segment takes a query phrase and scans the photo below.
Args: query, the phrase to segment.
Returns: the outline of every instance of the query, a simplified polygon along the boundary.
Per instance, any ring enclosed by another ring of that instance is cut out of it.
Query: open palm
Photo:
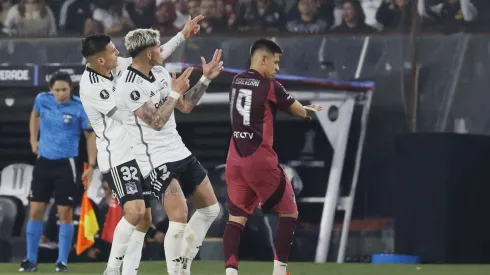
[[[217,77],[224,67],[223,66],[223,61],[219,60],[221,59],[222,51],[221,49],[216,49],[214,55],[212,59],[209,63],[206,63],[205,57],[201,57],[203,71],[203,75],[208,79],[211,80]]]

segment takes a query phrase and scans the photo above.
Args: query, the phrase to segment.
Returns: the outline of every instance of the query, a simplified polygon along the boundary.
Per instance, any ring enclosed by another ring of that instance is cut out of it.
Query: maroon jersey
[[[294,103],[295,99],[287,93],[283,86],[275,80],[262,77],[257,71],[251,69],[247,71],[239,74],[235,77],[229,90],[230,114],[232,129],[232,137],[231,137],[227,163],[231,162],[237,164],[240,162],[249,160],[254,162],[254,164],[267,162],[273,165],[277,166],[277,155],[272,148],[273,144],[273,128],[274,118],[278,108],[283,111],[288,111],[289,107]]]

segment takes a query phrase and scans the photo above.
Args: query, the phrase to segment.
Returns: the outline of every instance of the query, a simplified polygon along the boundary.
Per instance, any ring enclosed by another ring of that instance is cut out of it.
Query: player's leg
[[[282,168],[278,167],[277,170],[267,172],[267,175],[262,175],[273,181],[278,181],[279,185],[272,195],[264,202],[262,208],[265,212],[271,210],[275,212],[279,215],[279,222],[277,227],[276,236],[274,244],[275,245],[274,266],[273,275],[285,275],[288,261],[291,244],[293,243],[298,215],[297,207],[292,186]]]
[[[185,168],[182,173],[180,179],[184,194],[196,210],[190,219],[184,231],[183,264],[183,268],[184,274],[190,274],[192,260],[195,258],[210,227],[220,213],[220,208],[212,186],[204,168],[193,155],[186,159]]]
[[[39,244],[43,231],[43,219],[47,204],[48,203],[54,188],[53,179],[46,159],[42,158],[37,158],[33,172],[33,176],[29,198],[30,201],[29,206],[29,213],[26,231],[26,238],[27,252],[26,259],[21,264],[19,271],[24,272],[31,272],[37,270],[37,260]]]
[[[137,225],[131,236],[125,256],[123,262],[122,275],[136,275],[140,264],[145,237],[147,231],[151,225],[152,221],[151,210],[151,203],[153,195],[151,194],[150,187],[149,189],[143,181],[142,187],[145,205],[146,209],[144,214]]]
[[[143,193],[140,173],[138,173],[139,169],[135,161],[133,160],[112,168],[108,172],[103,174],[104,179],[106,180],[109,186],[123,208],[123,216],[116,226],[114,231],[113,240],[105,274],[111,275],[120,273],[120,269],[122,262],[125,257],[132,236],[137,226],[142,220],[145,213],[145,203],[143,199]]]
[[[184,242],[183,241],[183,237],[188,218],[188,210],[185,197],[178,180],[173,177],[170,182],[163,195],[163,201],[164,209],[168,216],[169,221],[169,225],[164,242],[164,248],[167,266],[167,272],[172,275],[176,274],[180,275],[182,250]]]
[[[63,272],[67,271],[67,266],[69,254],[73,243],[74,230],[73,219],[73,207],[76,201],[81,196],[81,187],[75,166],[75,160],[73,158],[60,161],[58,168],[58,176],[54,182],[55,202],[57,206],[57,210],[60,223],[58,241],[58,258],[56,262],[56,272]]]
[[[226,275],[238,275],[238,257],[241,235],[247,221],[247,217],[252,214],[259,203],[258,197],[252,188],[247,184],[242,176],[242,168],[227,165],[226,172],[226,179],[228,198],[228,204],[229,218],[225,228],[223,239],[223,248],[225,263]]]

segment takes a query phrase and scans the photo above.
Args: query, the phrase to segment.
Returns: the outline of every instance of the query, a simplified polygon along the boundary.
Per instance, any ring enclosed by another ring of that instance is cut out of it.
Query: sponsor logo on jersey
[[[252,139],[254,134],[249,132],[245,132],[236,131],[235,130],[233,134],[234,138],[239,139]]]
[[[109,94],[107,90],[103,89],[105,90],[101,90],[100,93],[100,97],[105,100],[106,99],[110,98],[109,97]]]
[[[150,96],[151,97],[155,95],[155,94],[152,90]]]
[[[114,86],[113,85],[112,91],[115,92],[116,91],[116,87]]]
[[[72,116],[68,114],[64,114],[63,116],[63,120],[65,124],[70,124],[72,120]]]
[[[163,105],[167,98],[166,96],[165,98],[163,98],[158,102],[154,104],[155,109],[156,108],[158,108],[162,105]]]
[[[130,195],[134,194],[138,192],[137,188],[136,183],[132,182],[128,182],[127,184],[126,182],[126,193]]]
[[[133,101],[135,101],[139,100],[140,96],[140,93],[137,91],[135,90],[131,92],[130,96]]]

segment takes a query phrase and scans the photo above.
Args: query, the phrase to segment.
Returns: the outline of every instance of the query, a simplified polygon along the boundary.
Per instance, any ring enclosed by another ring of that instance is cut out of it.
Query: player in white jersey
[[[150,188],[145,186],[137,164],[131,151],[129,138],[122,123],[121,113],[116,109],[114,93],[116,81],[131,62],[131,58],[124,58],[118,57],[119,53],[108,35],[96,34],[85,38],[82,43],[82,54],[89,61],[80,83],[80,96],[86,112],[97,135],[98,165],[114,194],[124,209],[124,216],[116,227],[107,269],[104,274],[119,274],[121,264],[124,260],[123,275],[136,274],[139,265],[145,234],[151,223],[151,214],[150,210],[152,195]],[[193,36],[199,31],[198,22],[203,18],[200,16],[188,21],[183,30],[162,47],[162,57],[169,56],[176,47],[183,42],[185,38]]]
[[[170,221],[164,244],[168,274],[190,274],[190,264],[197,254],[209,228],[220,212],[219,205],[205,170],[184,144],[176,129],[174,110],[176,108],[185,113],[192,111],[206,90],[209,84],[223,69],[223,62],[220,62],[221,50],[217,50],[212,60],[207,64],[203,57],[203,76],[199,82],[188,91],[191,68],[187,69],[179,78],[173,77],[162,67],[157,65],[162,63],[159,46],[159,32],[148,29],[138,29],[128,33],[125,38],[125,45],[128,52],[133,58],[131,66],[122,74],[121,79],[116,86],[116,105],[123,114],[125,127],[132,140],[132,149],[146,183],[151,184],[154,192],[159,198],[163,195],[163,204]],[[192,203],[196,211],[188,222],[186,198]]]

